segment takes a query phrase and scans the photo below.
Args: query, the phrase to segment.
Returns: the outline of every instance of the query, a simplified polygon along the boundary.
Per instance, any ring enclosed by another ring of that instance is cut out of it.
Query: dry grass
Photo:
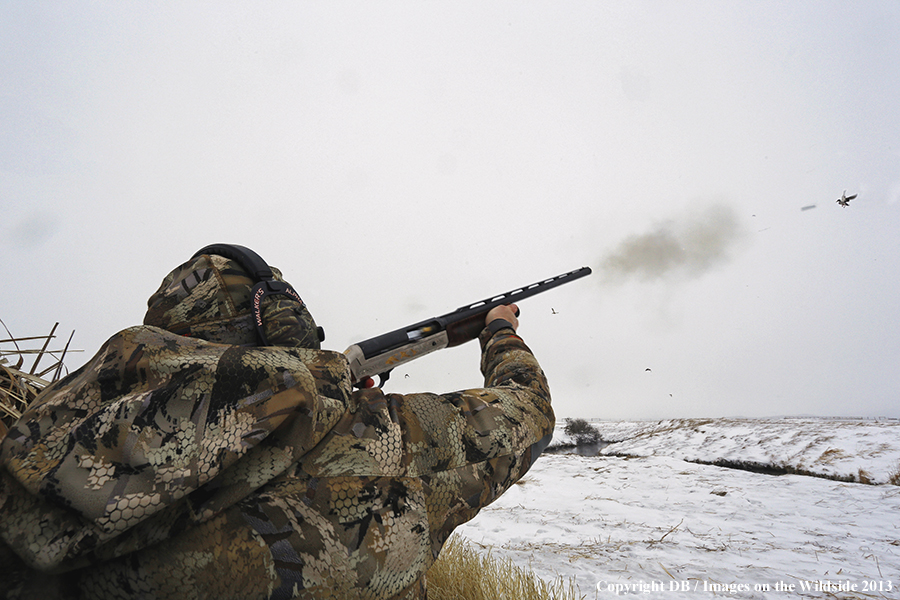
[[[857,478],[859,483],[870,485],[874,484],[871,474],[867,471],[859,467]]]
[[[539,578],[531,572],[518,567],[508,560],[494,558],[489,552],[483,554],[477,551],[464,539],[454,535],[446,543],[438,559],[427,573],[428,596],[430,600],[562,600],[580,598],[572,582],[560,579],[551,584]]]
[[[888,483],[893,485],[900,486],[900,464],[899,462],[897,468],[891,472],[888,476]]]
[[[831,447],[824,451],[815,462],[819,464],[831,465],[836,461],[848,458],[845,452],[840,449]]]
[[[48,385],[61,377],[65,368],[63,362],[67,352],[73,352],[69,348],[73,332],[62,350],[49,350],[49,344],[54,339],[58,323],[54,325],[50,333],[44,336],[14,338],[4,322],[0,321],[10,338],[0,340],[0,439],[39,393]],[[33,355],[34,359],[29,369],[25,365]]]

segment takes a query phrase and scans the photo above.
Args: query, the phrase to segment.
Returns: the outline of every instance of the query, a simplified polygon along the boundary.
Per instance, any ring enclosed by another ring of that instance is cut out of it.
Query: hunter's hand
[[[505,320],[511,324],[515,331],[518,327],[518,320],[516,315],[519,311],[517,306],[514,303],[509,305],[505,305],[497,306],[490,310],[487,315],[485,321],[485,325],[489,325],[493,321],[499,319]]]

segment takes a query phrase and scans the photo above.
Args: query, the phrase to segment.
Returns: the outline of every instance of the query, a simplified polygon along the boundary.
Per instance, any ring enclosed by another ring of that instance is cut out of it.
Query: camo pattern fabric
[[[113,546],[143,546],[136,538],[167,539],[169,532],[156,530],[164,523],[203,522],[283,472],[317,444],[343,414],[346,401],[342,354],[294,348],[254,348],[212,344],[148,327],[133,327],[111,338],[92,361],[42,394],[7,435],[0,449],[0,460],[5,468],[0,495],[4,520],[2,537],[28,564],[41,569],[66,569],[67,562],[115,538]],[[37,512],[53,516],[35,521]],[[130,531],[147,520],[149,525]]]
[[[221,337],[251,330],[234,324],[245,316],[228,308],[253,282],[221,257],[199,257],[175,269],[151,300],[147,318],[177,332],[150,325],[130,328],[112,337],[84,367],[44,390],[0,445],[0,592],[6,598],[84,598],[251,599],[312,598],[425,599],[426,573],[454,528],[474,517],[525,473],[549,441],[554,422],[546,379],[531,352],[511,328],[481,332],[483,387],[447,394],[384,394],[379,388],[353,391],[344,354],[294,346],[304,318],[282,298],[267,299],[267,335],[282,332],[287,346],[258,347],[221,342]]]
[[[252,313],[252,290],[255,282],[237,262],[218,255],[201,255],[182,264],[164,278],[158,290],[149,299],[144,325],[155,326],[177,334],[229,345],[256,345],[259,339]],[[319,349],[316,323],[305,305],[281,296],[270,296],[262,301],[266,337],[270,345]],[[281,271],[271,266],[274,280],[284,282]]]
[[[246,464],[238,475],[226,477],[232,486],[259,471],[276,472],[275,451],[258,460],[252,457],[253,450],[268,447],[269,436],[204,485],[124,532],[110,531],[58,503],[59,494],[36,497],[6,475],[0,499],[3,539],[27,561],[37,549],[65,546],[66,551],[53,550],[58,563],[31,565],[53,570],[82,567],[57,577],[60,597],[113,598],[425,598],[425,574],[453,529],[473,517],[523,475],[549,441],[554,422],[545,378],[528,348],[508,328],[489,338],[483,333],[485,388],[446,394],[385,395],[378,388],[351,393],[344,355],[322,352],[314,372],[324,410],[302,448],[319,438],[317,444],[270,481],[231,505],[221,500],[214,509],[202,510],[227,483],[215,484],[231,470]],[[37,584],[46,598],[53,579],[11,568],[4,586],[10,597],[29,597]],[[20,449],[22,442],[10,437],[3,445],[4,464],[12,446]],[[343,390],[344,407],[332,411],[327,399],[337,399]],[[162,477],[153,482],[159,495],[166,491]],[[94,466],[82,468],[81,482],[89,479]],[[248,482],[244,488],[227,496],[232,499],[255,485]],[[169,498],[177,495],[169,485]]]

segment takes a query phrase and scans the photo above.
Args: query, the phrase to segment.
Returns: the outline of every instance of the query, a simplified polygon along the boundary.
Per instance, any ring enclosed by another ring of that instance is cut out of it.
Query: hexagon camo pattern
[[[81,517],[70,533],[57,532],[55,545],[37,544],[21,531],[15,536],[1,530],[4,539],[32,565],[55,569],[71,558],[75,545],[81,554],[173,506],[200,522],[240,499],[294,463],[329,431],[344,409],[346,397],[329,398],[319,394],[312,370],[335,367],[319,364],[341,359],[339,354],[292,348],[248,348],[213,344],[176,335],[151,327],[134,327],[111,338],[91,361],[40,396],[2,442],[0,461],[34,499],[68,517]],[[27,508],[11,501],[18,509],[8,514],[22,519]]]
[[[83,453],[78,463],[46,441],[66,438],[45,428],[36,434],[20,423],[9,449],[4,442],[3,460],[16,479],[4,474],[0,491],[3,540],[34,565],[33,554],[51,553],[50,568],[76,570],[58,576],[57,595],[90,598],[425,598],[425,573],[454,528],[477,514],[525,473],[548,441],[554,424],[545,377],[527,347],[508,329],[482,335],[484,388],[445,394],[384,395],[378,388],[351,392],[346,362],[340,354],[286,349],[287,355],[250,361],[264,370],[296,360],[307,370],[294,367],[242,387],[240,398],[214,383],[209,397],[198,382],[179,387],[179,393],[192,394],[191,410],[161,409],[146,427],[167,432],[153,437],[142,428],[128,436],[152,402],[143,390],[121,404],[116,415],[89,422],[116,432],[99,438],[117,440],[123,451]],[[143,488],[136,491],[116,460],[138,455],[155,475]],[[54,579],[44,577],[39,582],[22,568],[9,571],[7,589],[27,592]],[[61,483],[46,484],[64,465],[86,498],[60,499]],[[101,390],[83,394],[97,409],[107,398]],[[41,452],[27,458],[13,450],[40,445]],[[109,364],[129,365],[130,354],[121,351]],[[234,387],[244,378],[236,367],[228,378]],[[204,434],[216,437],[214,444],[195,443]],[[305,418],[278,420],[287,411]],[[150,448],[168,448],[162,460]],[[112,382],[127,379],[121,367]],[[123,431],[120,414],[132,419]],[[195,418],[202,411],[216,420]],[[90,496],[106,494],[102,504]],[[167,339],[158,348],[180,341]]]

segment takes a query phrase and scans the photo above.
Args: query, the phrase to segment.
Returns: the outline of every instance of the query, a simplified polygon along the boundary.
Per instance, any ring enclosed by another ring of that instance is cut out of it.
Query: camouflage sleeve
[[[523,476],[549,442],[555,423],[545,376],[529,348],[511,329],[502,329],[493,334],[482,332],[482,368],[486,387],[441,394],[385,394],[378,387],[353,392],[347,411],[323,442],[304,457],[300,465],[304,475],[320,482],[356,478],[370,482],[400,482],[415,493],[417,506],[424,505],[422,525],[428,531],[421,531],[430,541],[432,558],[436,557],[445,541],[456,526],[469,520]],[[370,491],[364,497],[374,497]]]
[[[447,469],[433,471],[423,477],[432,539],[432,550],[435,556],[456,526],[473,518],[481,508],[491,503],[525,474],[550,441],[555,422],[546,378],[531,351],[512,329],[502,329],[492,335],[486,328],[480,336],[482,351],[481,369],[485,377],[485,387],[445,395],[441,398],[456,408],[456,413],[447,430],[456,434],[447,443],[464,454],[463,464],[449,464]]]
[[[489,329],[485,328],[479,338],[482,349],[481,370],[485,377],[485,388],[501,386],[510,387],[510,383],[530,389],[545,407],[546,411],[552,413],[549,405],[550,396],[546,378],[531,351],[521,338],[510,328],[501,329],[492,335]]]

